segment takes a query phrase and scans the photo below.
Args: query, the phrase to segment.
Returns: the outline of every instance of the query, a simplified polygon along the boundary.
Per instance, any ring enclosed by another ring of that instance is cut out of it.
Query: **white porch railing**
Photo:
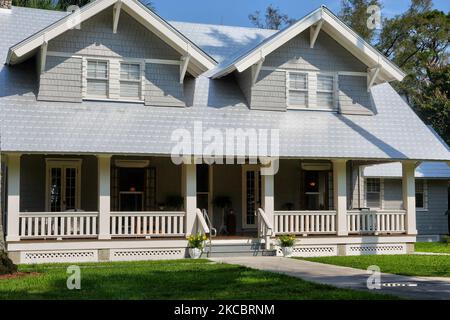
[[[148,237],[176,237],[185,235],[185,212],[176,211],[172,212],[162,211],[157,211],[153,212],[111,212],[111,237],[137,237],[141,236]]]
[[[271,222],[265,212],[260,208],[256,211],[257,221],[257,226],[258,238],[261,239],[265,239],[266,249],[268,249],[270,244],[270,238],[273,234],[273,226]]]
[[[274,211],[274,228],[275,234],[292,234],[296,235],[301,234],[301,235],[316,234],[336,234],[336,211]]]
[[[98,212],[52,212],[36,213],[19,213],[19,235],[20,239],[37,238],[86,238],[97,237],[98,231]]]
[[[348,232],[352,234],[367,233],[379,234],[380,233],[405,233],[406,231],[405,227],[406,211],[404,210],[391,210],[369,211],[361,211],[348,211],[347,216],[347,220]]]

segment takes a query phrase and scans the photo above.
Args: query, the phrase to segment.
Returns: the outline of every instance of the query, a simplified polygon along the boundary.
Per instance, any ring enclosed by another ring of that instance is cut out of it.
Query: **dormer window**
[[[334,76],[330,75],[318,74],[317,77],[317,89],[316,93],[317,101],[317,107],[323,109],[334,109]]]
[[[108,86],[109,78],[108,65],[108,61],[98,60],[87,60],[87,94],[89,97],[100,98],[108,98]]]
[[[137,63],[130,63],[120,62],[120,97],[128,99],[141,99],[141,65]]]
[[[288,75],[288,104],[290,108],[308,108],[308,74],[299,72],[288,72],[287,77]]]

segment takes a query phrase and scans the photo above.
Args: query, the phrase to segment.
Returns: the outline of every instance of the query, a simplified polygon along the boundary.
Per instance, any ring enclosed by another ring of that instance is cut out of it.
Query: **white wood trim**
[[[370,92],[370,90],[378,76],[379,73],[381,69],[381,66],[378,65],[378,66],[369,69],[367,75],[367,91]]]
[[[120,16],[122,3],[121,0],[120,0],[114,5],[113,14],[113,33],[116,34],[117,32],[118,25]]]
[[[79,54],[75,54],[57,51],[48,51],[46,56],[73,58],[99,60],[110,60],[127,61],[137,63],[143,63],[141,62],[152,64],[180,65],[182,63],[178,60],[161,59],[145,58],[138,58],[118,56],[107,56],[99,55]]]
[[[47,56],[48,42],[44,42],[41,47],[40,52],[40,74],[44,73],[46,69],[46,60]]]
[[[251,85],[254,86],[256,83],[261,70],[263,64],[265,59],[263,56],[256,64],[252,66],[252,81]]]
[[[318,36],[323,24],[323,20],[320,20],[317,24],[310,27],[310,48],[314,48],[314,46]]]
[[[257,62],[257,60],[268,55],[293,38],[318,22],[324,20],[322,29],[329,34],[338,42],[369,67],[371,67],[376,64],[380,64],[383,70],[383,74],[388,81],[393,80],[401,81],[406,76],[401,70],[365,41],[341,21],[327,8],[321,7],[308,15],[288,28],[276,34],[276,36],[256,47],[250,52],[234,61],[231,65],[216,72],[212,77],[215,78],[221,77],[235,70],[241,73]]]
[[[21,58],[30,53],[45,41],[49,41],[71,29],[73,26],[71,20],[76,20],[77,25],[87,20],[120,1],[122,2],[121,9],[124,10],[149,30],[154,33],[169,45],[182,54],[190,54],[192,57],[193,66],[192,70],[199,70],[203,72],[215,67],[216,61],[199,48],[194,45],[185,37],[165,21],[143,5],[133,0],[101,0],[92,2],[71,14],[51,25],[35,35],[10,48],[7,58],[7,64],[14,64],[20,62]]]
[[[190,56],[189,55],[187,56],[182,56],[180,60],[180,78],[179,80],[180,84],[183,84],[187,69],[190,60]]]
[[[242,202],[241,212],[242,226],[243,229],[251,229],[256,228],[256,215],[254,224],[247,224],[247,219],[246,221],[247,216],[246,211],[247,213],[247,200],[246,196],[247,180],[246,175],[248,171],[255,171],[255,181],[254,179],[255,187],[255,194],[258,195],[259,193],[259,182],[260,176],[259,174],[260,170],[260,166],[256,164],[243,164],[241,172],[241,179],[242,190],[241,194]],[[259,209],[257,203],[261,202],[262,205],[262,199],[255,199],[255,210]],[[263,195],[261,192],[261,198]],[[262,187],[262,182],[261,185]]]

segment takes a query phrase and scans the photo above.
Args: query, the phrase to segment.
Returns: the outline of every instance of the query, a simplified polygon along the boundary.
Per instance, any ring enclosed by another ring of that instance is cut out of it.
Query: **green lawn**
[[[394,297],[380,294],[342,289],[312,283],[283,275],[255,270],[233,265],[211,263],[206,260],[186,260],[172,261],[132,262],[85,264],[81,264],[81,290],[67,290],[66,285],[67,278],[66,269],[67,265],[52,265],[20,266],[20,272],[29,271],[42,273],[13,279],[0,279],[0,299],[181,299],[394,299]]]
[[[418,252],[424,252],[443,253],[449,253],[450,255],[450,244],[437,242],[419,242],[415,243],[415,251]]]
[[[361,269],[367,269],[368,266],[375,265],[379,266],[382,272],[404,275],[417,276],[427,276],[450,277],[450,256],[420,255],[368,255],[364,256],[343,256],[329,257],[309,258],[305,260],[350,267]]]

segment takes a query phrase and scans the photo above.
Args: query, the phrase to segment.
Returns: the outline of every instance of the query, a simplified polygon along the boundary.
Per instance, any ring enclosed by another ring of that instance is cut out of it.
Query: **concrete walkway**
[[[225,257],[223,258],[210,258],[210,260],[221,263],[235,264],[259,270],[275,272],[303,279],[309,281],[324,284],[331,285],[336,287],[370,291],[370,292],[390,294],[405,298],[413,299],[450,300],[450,278],[442,278],[412,277],[381,273],[381,282],[382,285],[380,290],[369,290],[367,287],[367,281],[369,274],[364,270],[294,259],[279,257]]]

